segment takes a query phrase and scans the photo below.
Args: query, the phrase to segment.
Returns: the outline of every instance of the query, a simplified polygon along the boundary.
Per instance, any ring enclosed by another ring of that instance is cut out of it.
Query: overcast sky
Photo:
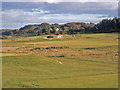
[[[77,22],[90,22],[97,23],[101,20],[105,18],[110,18],[117,17],[118,15],[118,2],[115,1],[111,2],[87,2],[87,1],[83,3],[84,2],[55,2],[55,4],[53,0],[53,2],[3,2],[2,5],[2,25],[3,23],[2,28],[7,29],[16,29],[24,26],[25,25],[32,24],[49,23],[60,23]]]

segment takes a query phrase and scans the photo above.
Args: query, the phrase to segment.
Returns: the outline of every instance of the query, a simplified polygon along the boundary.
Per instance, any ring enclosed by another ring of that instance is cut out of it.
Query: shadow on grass
[[[83,48],[86,49],[97,49],[95,48]]]
[[[57,56],[47,56],[50,57],[56,57],[60,58],[61,57],[65,57],[65,55],[61,55]]]

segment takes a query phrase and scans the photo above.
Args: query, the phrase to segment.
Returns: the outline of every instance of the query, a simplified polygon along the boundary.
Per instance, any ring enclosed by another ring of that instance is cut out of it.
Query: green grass
[[[71,38],[73,37],[69,35],[65,35],[63,39],[46,40],[42,39],[44,36],[39,37],[40,41],[39,42],[38,37],[31,37],[29,38],[34,38],[34,40],[28,40],[27,42],[23,41],[6,41],[8,40],[3,41],[3,50],[3,81],[3,88],[117,88],[118,86],[118,56],[114,55],[119,52],[118,51],[118,40],[114,38],[118,37],[117,36],[117,34],[86,34],[79,37]],[[34,48],[34,43],[36,43],[36,47],[42,47],[60,46],[62,47],[67,46],[70,48],[64,49],[60,49],[40,50],[36,50],[30,51],[31,48]],[[4,49],[6,49],[9,47],[19,47],[19,50],[13,50],[9,48],[11,50],[9,51],[4,51]],[[28,53],[23,53],[26,51]],[[26,37],[24,38],[28,38],[30,37]],[[27,48],[23,48],[23,46],[25,47]],[[88,37],[90,38],[85,38]]]

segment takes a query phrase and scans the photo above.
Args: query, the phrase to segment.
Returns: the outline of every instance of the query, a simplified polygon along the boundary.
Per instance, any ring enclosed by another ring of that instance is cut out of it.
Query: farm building
[[[62,34],[58,34],[57,37],[58,38],[62,38],[64,36]]]

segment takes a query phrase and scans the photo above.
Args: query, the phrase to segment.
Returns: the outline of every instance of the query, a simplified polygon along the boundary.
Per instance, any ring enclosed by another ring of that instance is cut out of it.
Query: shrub
[[[47,38],[55,38],[52,36],[47,36]]]
[[[2,36],[2,39],[7,39],[7,36]]]

